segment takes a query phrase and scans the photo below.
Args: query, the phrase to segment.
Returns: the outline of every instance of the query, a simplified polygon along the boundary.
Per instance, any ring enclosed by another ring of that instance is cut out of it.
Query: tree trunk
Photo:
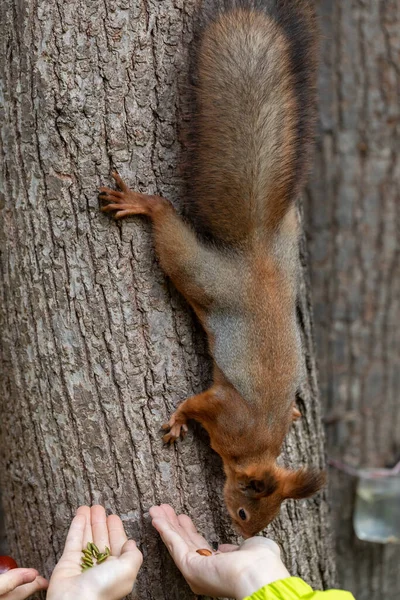
[[[329,455],[360,467],[389,465],[400,459],[400,415],[399,411],[400,365],[400,271],[399,266],[400,236],[400,209],[399,196],[400,174],[399,114],[400,100],[400,0],[372,0],[343,2],[319,1],[323,36],[321,52],[320,91],[321,133],[307,207],[317,345],[322,395],[326,408]],[[355,480],[346,475],[332,470],[331,482],[340,585],[352,590],[358,600],[393,600],[400,595],[400,547],[380,545],[357,541],[353,532],[352,519]]]
[[[137,588],[141,600],[183,600],[195,597],[178,574],[150,522],[147,509],[154,503],[169,502],[179,511],[187,512],[207,538],[225,542],[235,539],[220,496],[223,479],[220,458],[211,451],[205,434],[198,428],[175,447],[163,447],[159,428],[182,399],[207,387],[211,370],[203,335],[185,304],[159,270],[152,247],[149,224],[139,219],[116,224],[99,213],[96,187],[108,181],[113,166],[136,188],[165,195],[178,204],[182,191],[178,174],[180,147],[178,132],[184,110],[188,58],[194,3],[169,0],[142,3],[121,0],[56,2],[3,0],[0,7],[1,81],[4,97],[1,138],[1,362],[1,415],[2,489],[10,551],[22,564],[32,566],[49,575],[62,550],[67,528],[75,509],[82,503],[100,503],[122,516],[128,533],[137,540],[146,557]],[[331,584],[335,573],[330,549],[326,499],[324,493],[309,501],[288,502],[268,533],[284,546],[288,569],[320,588]],[[304,344],[305,378],[299,403],[304,418],[292,428],[284,453],[293,467],[304,463],[323,466],[324,436],[320,421],[305,254],[302,248],[303,275],[298,309]]]

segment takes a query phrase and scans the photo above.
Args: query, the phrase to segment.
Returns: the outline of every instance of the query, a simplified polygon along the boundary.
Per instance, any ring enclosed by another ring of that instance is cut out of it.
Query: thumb
[[[265,538],[261,536],[255,536],[244,541],[244,542],[240,547],[241,551],[247,550],[251,550],[257,548],[266,548],[273,552],[276,556],[280,557],[281,552],[279,546],[272,540],[268,538]]]
[[[35,569],[17,568],[9,571],[0,575],[0,595],[2,595],[12,591],[19,586],[24,584],[33,582],[39,574]]]
[[[129,566],[136,576],[142,564],[143,560],[143,555],[137,547],[135,540],[127,540],[123,546],[121,550],[121,554],[118,560]]]

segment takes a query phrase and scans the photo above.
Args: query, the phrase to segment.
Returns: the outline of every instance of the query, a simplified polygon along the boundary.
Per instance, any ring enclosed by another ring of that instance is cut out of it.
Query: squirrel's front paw
[[[182,422],[182,418],[180,418],[174,413],[171,417],[168,423],[164,424],[162,427],[163,430],[170,430],[163,437],[164,443],[169,443],[171,444],[181,437],[184,438],[188,432],[188,428],[186,422]]]
[[[144,215],[151,215],[152,208],[161,200],[156,196],[148,195],[133,191],[129,189],[118,174],[115,171],[112,175],[121,191],[112,189],[107,187],[100,187],[99,199],[104,204],[100,207],[102,212],[111,212],[116,220],[124,217],[141,214]]]

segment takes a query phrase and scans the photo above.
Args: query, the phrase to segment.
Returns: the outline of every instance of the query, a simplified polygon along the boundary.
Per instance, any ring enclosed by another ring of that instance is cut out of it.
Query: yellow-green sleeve
[[[353,595],[349,592],[339,590],[319,591],[313,591],[312,588],[301,579],[295,577],[291,577],[286,579],[280,580],[264,587],[244,600],[354,600]]]

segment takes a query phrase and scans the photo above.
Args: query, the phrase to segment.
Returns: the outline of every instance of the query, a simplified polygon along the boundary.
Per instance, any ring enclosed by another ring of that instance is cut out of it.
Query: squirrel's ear
[[[285,498],[302,499],[313,495],[326,483],[326,475],[324,471],[319,471],[315,469],[307,469],[303,468],[296,471],[292,471],[284,469],[280,469],[279,473],[280,487],[282,497]]]
[[[278,481],[272,473],[266,472],[262,476],[262,478],[256,478],[248,476],[242,478],[239,482],[239,486],[242,490],[246,496],[254,498],[264,497],[270,495],[275,492],[278,488]]]

